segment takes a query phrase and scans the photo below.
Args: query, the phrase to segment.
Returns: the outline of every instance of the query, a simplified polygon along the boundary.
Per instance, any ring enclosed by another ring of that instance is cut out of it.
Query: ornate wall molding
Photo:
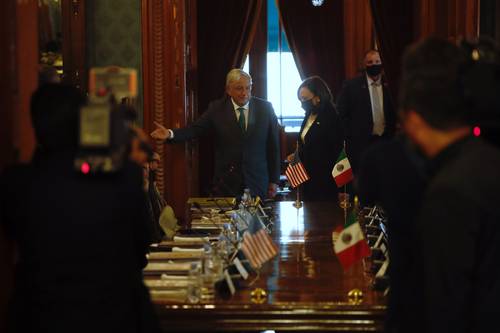
[[[193,102],[188,103],[188,97],[186,85],[186,77],[188,58],[186,12],[186,2],[178,0],[165,1],[161,0],[142,0],[142,33],[143,55],[144,103],[144,130],[149,133],[155,128],[154,122],[159,123],[168,128],[176,128],[185,126],[192,117]],[[187,143],[183,144],[169,145],[158,141],[154,143],[155,151],[160,154],[162,161],[157,177],[159,188],[168,202],[173,208],[178,217],[184,217],[187,198],[191,195],[193,186],[192,179],[193,172],[192,145]]]

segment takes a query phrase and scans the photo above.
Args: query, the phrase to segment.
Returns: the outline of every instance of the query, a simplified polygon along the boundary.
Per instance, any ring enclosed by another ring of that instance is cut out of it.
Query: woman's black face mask
[[[301,103],[302,108],[308,113],[314,113],[316,109],[316,105],[315,107],[312,102],[312,97],[311,99],[303,101]]]

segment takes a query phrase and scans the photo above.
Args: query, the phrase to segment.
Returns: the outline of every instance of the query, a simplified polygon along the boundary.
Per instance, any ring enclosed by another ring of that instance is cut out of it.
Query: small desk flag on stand
[[[273,258],[278,254],[278,248],[269,235],[257,215],[254,214],[251,219],[248,228],[243,235],[243,241],[241,245],[241,249],[253,269],[259,269],[264,263]]]
[[[347,270],[351,265],[365,257],[371,255],[371,251],[364,237],[360,224],[357,222],[355,212],[352,211],[344,227],[340,226],[333,232],[332,236],[334,245],[334,250],[344,270]]]
[[[340,154],[334,167],[332,171],[332,175],[338,187],[341,187],[353,180],[353,175],[350,163],[345,152],[345,149],[343,149]]]
[[[289,164],[285,172],[285,174],[290,183],[290,185],[294,188],[305,182],[309,180],[309,176],[306,171],[299,157],[298,151],[295,151],[292,161]]]

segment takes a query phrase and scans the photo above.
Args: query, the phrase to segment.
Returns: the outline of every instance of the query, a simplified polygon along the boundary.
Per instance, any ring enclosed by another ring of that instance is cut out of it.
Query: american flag
[[[278,254],[278,249],[276,245],[268,234],[258,216],[254,214],[251,219],[248,228],[243,235],[243,243],[242,241],[241,249],[245,256],[248,260],[253,269],[258,269],[266,262],[274,257]]]
[[[291,162],[289,164],[285,172],[285,174],[289,181],[292,187],[296,187],[310,179],[304,167],[299,158],[298,150],[296,151]]]

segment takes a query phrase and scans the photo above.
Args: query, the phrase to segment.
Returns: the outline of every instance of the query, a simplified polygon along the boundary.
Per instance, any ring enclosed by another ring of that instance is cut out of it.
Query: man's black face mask
[[[376,65],[366,66],[366,71],[369,76],[377,76],[381,73],[382,69],[382,65],[380,64],[374,64]]]

